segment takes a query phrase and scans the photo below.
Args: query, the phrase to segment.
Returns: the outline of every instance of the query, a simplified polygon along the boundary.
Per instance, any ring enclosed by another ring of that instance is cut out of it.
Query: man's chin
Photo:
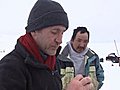
[[[79,53],[83,52],[83,50],[77,50],[77,53]]]
[[[52,51],[47,53],[49,54],[47,55],[54,56],[56,53],[56,51]]]

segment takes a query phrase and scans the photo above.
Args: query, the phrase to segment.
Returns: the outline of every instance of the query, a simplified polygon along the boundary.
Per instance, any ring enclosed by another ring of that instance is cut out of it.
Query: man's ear
[[[32,31],[34,32],[30,32],[30,33],[32,36],[32,37],[36,36],[37,31]]]
[[[35,32],[31,32],[29,33],[33,36]]]

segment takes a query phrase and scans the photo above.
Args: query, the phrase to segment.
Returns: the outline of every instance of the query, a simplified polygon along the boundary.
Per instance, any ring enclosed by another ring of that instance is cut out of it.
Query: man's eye
[[[88,43],[87,39],[85,42],[84,40],[84,43]]]
[[[53,31],[52,30],[52,34],[57,34],[57,32]]]
[[[81,40],[77,40],[77,42],[81,42]]]

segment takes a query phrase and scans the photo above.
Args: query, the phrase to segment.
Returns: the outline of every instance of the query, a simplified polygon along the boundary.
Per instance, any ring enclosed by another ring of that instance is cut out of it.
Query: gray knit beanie
[[[46,27],[57,25],[62,25],[66,27],[67,30],[69,25],[69,23],[67,15],[62,6],[58,3],[54,1],[50,0],[38,0],[33,7],[30,13],[28,20],[27,26],[25,28],[27,33],[28,32],[32,32],[36,30],[39,30]]]

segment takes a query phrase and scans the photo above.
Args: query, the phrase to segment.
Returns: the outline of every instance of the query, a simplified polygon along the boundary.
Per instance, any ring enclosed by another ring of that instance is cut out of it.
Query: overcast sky
[[[118,42],[120,42],[119,33],[120,35],[120,11],[119,13],[120,7],[120,1],[118,0],[55,0],[57,1],[60,3],[61,3],[65,10],[68,14],[69,19],[70,23],[70,26],[68,30],[65,34],[64,40],[65,42],[71,38],[72,30],[78,26],[86,26],[90,32],[91,34],[90,40],[94,43],[95,42],[112,42],[115,40]],[[4,38],[6,37],[6,34],[9,38],[16,37],[15,39],[21,35],[25,33],[24,27],[26,26],[27,21],[29,13],[33,5],[37,0],[0,0],[0,28],[1,26],[0,32],[0,36]],[[67,37],[67,40],[66,39]]]
[[[99,43],[115,43],[114,42],[115,39],[117,43],[120,43],[120,0],[56,0],[54,1],[58,1],[63,7],[67,13],[69,18],[69,24],[70,22],[69,29],[64,33],[63,40],[63,44],[64,46],[66,42],[70,40],[74,28],[75,28],[79,26],[83,26],[87,27],[90,32],[90,46],[97,50],[99,54],[100,53],[103,53],[102,49],[104,46],[104,50],[108,50],[108,54],[112,50],[110,46],[110,48],[106,49],[108,47],[110,45],[108,44],[107,45],[107,46],[101,45],[101,47]],[[25,29],[24,29],[27,24],[27,21],[29,13],[32,7],[37,0],[0,0],[0,50],[5,49],[9,50],[13,49],[17,39],[18,38],[22,35],[25,34]],[[116,90],[119,88],[113,84],[117,89],[114,88],[112,89],[110,85],[112,85],[112,83],[108,77],[106,83],[102,90]],[[120,72],[115,70],[115,68],[112,68],[111,71],[115,71],[112,73],[120,75]],[[110,67],[103,64],[106,71],[110,70],[109,69],[107,68]],[[95,47],[94,43],[98,43],[99,45]],[[112,44],[113,48],[115,49],[114,44],[113,46]],[[117,49],[120,51],[120,48]],[[108,76],[108,74],[105,75]]]

